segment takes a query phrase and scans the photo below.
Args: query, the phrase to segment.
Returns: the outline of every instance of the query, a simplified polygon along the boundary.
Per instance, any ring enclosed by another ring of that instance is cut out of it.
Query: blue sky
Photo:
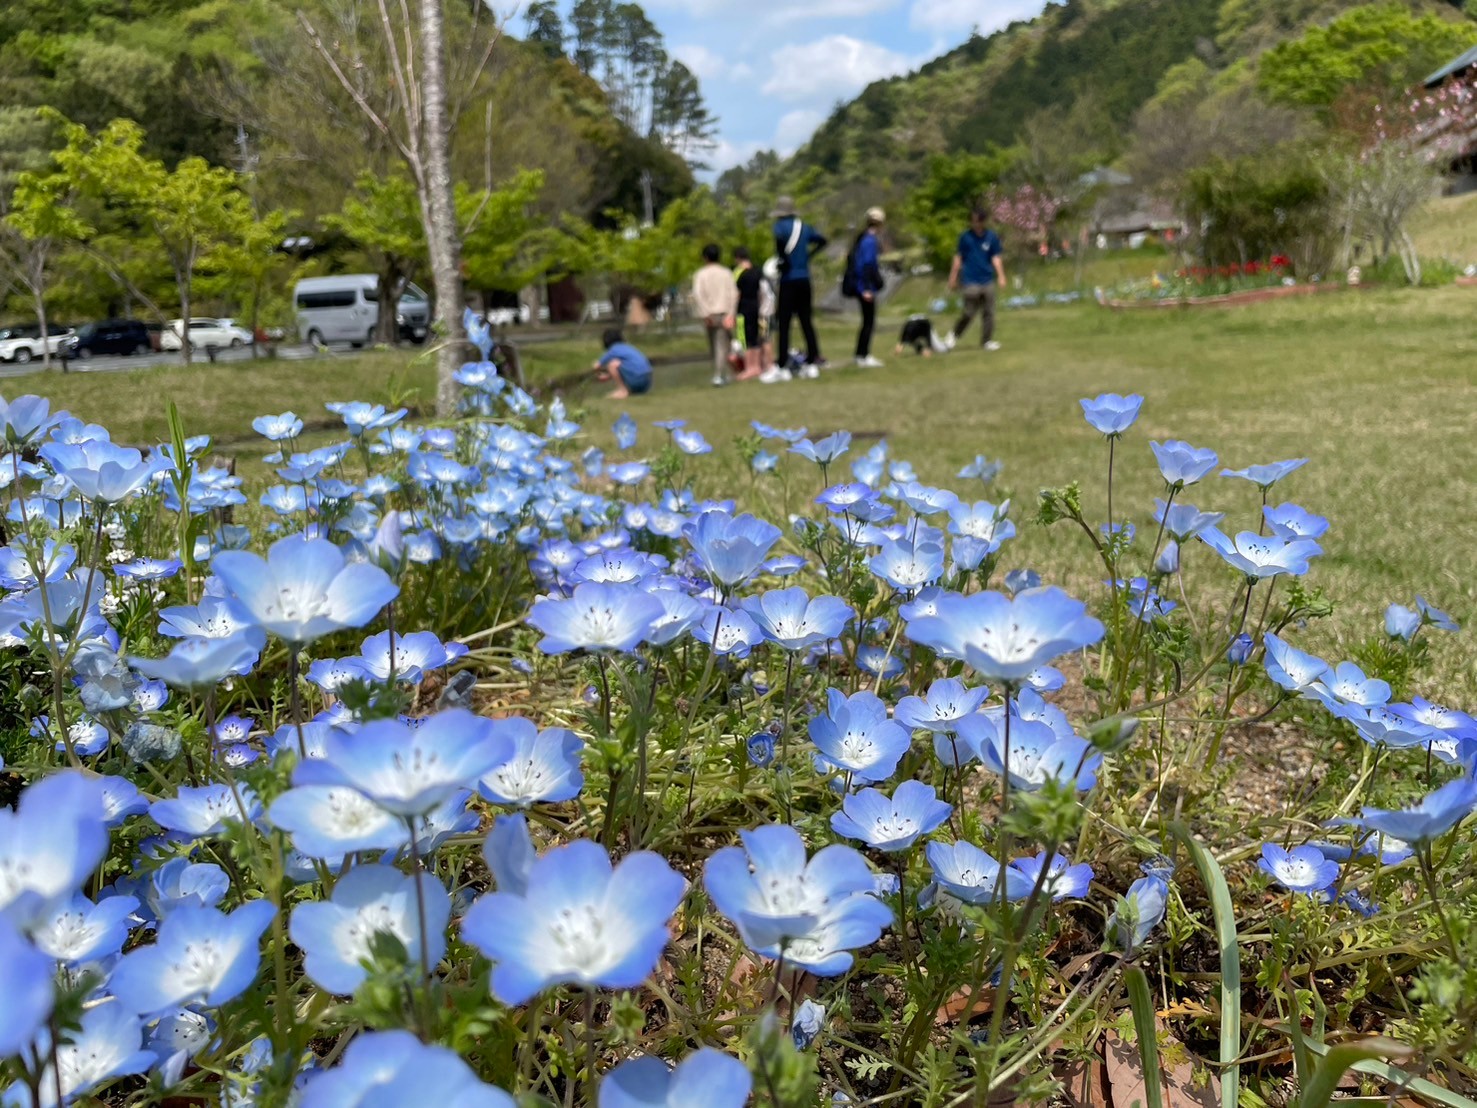
[[[786,155],[803,143],[837,103],[851,98],[875,79],[908,71],[967,39],[974,28],[985,34],[1041,12],[1046,0],[640,0],[649,17],[662,31],[669,51],[699,75],[709,107],[719,119],[719,145],[708,158],[716,171],[741,162],[760,149],[775,149]],[[514,19],[514,32],[522,33],[521,19]]]

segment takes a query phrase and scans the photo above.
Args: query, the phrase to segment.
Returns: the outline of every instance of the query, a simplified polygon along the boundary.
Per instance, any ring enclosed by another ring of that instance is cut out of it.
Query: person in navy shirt
[[[605,381],[614,380],[618,382],[618,387],[608,394],[612,399],[623,399],[648,392],[652,382],[652,367],[646,356],[635,347],[625,342],[620,329],[610,328],[603,333],[602,339],[605,351],[594,367],[597,380]]]
[[[1005,281],[1001,242],[997,234],[987,227],[987,217],[984,209],[976,208],[971,213],[969,227],[959,238],[949,277],[948,288],[961,291],[962,314],[946,341],[950,348],[964,332],[975,315],[981,315],[982,347],[987,350],[999,350],[999,343],[994,340],[995,313],[998,289]]]
[[[780,260],[780,275],[777,312],[778,346],[776,359],[782,366],[788,361],[791,323],[798,319],[806,340],[805,377],[818,376],[818,367],[823,363],[813,320],[813,297],[809,264],[811,256],[825,247],[828,240],[799,217],[792,198],[781,196],[772,214],[775,219],[772,230],[777,254]]]
[[[852,253],[853,279],[861,315],[861,321],[855,351],[856,365],[868,368],[881,368],[883,363],[871,355],[871,345],[876,315],[877,298],[883,287],[884,282],[880,267],[880,251],[879,232],[885,221],[885,213],[881,207],[873,207],[866,212],[866,226],[857,240]]]

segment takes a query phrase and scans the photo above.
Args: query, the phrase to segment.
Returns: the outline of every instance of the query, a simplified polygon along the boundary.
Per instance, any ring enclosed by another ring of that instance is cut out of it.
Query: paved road
[[[84,360],[72,360],[67,363],[67,371],[79,373],[113,373],[181,363],[180,353],[155,352],[147,355],[135,356],[99,356]],[[304,360],[319,357],[331,357],[355,352],[348,344],[332,344],[327,355],[306,344],[279,344],[276,357],[285,360]],[[11,378],[36,373],[42,370],[42,360],[37,359],[26,365],[0,362],[0,377]],[[253,359],[250,347],[217,351],[217,363],[250,363]],[[209,364],[203,353],[198,353],[193,361],[200,364]],[[54,371],[61,367],[54,359],[51,365]]]

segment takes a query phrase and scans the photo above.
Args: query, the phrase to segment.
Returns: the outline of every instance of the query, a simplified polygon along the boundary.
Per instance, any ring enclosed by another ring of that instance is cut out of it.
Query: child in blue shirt
[[[603,333],[602,341],[606,351],[594,366],[596,379],[603,381],[616,380],[619,386],[608,394],[611,399],[622,399],[649,392],[652,380],[652,367],[646,356],[635,347],[625,342],[620,329],[610,328]]]

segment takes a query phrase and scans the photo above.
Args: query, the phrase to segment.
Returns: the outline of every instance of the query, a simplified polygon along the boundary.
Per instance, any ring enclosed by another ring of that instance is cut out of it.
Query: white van
[[[374,342],[379,315],[378,276],[371,274],[353,274],[329,277],[305,278],[297,283],[294,296],[299,337],[301,341],[315,345],[331,342],[348,342],[355,346]],[[406,283],[396,307],[400,338],[423,343],[429,331],[430,304],[428,295],[414,283]]]

